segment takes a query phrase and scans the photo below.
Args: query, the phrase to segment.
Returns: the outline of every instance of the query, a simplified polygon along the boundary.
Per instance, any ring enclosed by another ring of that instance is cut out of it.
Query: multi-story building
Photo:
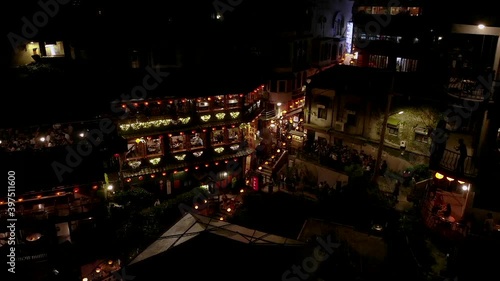
[[[305,111],[306,147],[310,147],[313,141],[330,145],[347,145],[375,156],[382,149],[382,159],[389,160],[389,167],[397,168],[401,172],[408,167],[417,163],[428,164],[433,174],[433,182],[451,203],[456,224],[452,223],[453,229],[463,234],[463,225],[473,217],[480,225],[487,212],[496,212],[496,189],[489,187],[496,177],[498,165],[498,116],[492,113],[498,106],[495,99],[497,59],[495,59],[498,33],[495,28],[481,29],[477,26],[455,25],[451,34],[441,34],[445,45],[455,52],[450,52],[448,81],[444,81],[445,92],[429,87],[429,91],[437,95],[432,99],[416,95],[404,84],[410,78],[406,73],[368,68],[355,69],[356,67],[335,68],[313,77],[306,101]],[[435,227],[430,205],[423,204],[424,214],[430,226]],[[465,146],[463,153],[459,151],[461,140]],[[482,52],[469,52],[473,46]]]
[[[120,160],[120,172],[116,175],[127,186],[141,185],[158,194],[166,195],[184,192],[195,186],[204,186],[214,192],[216,187],[229,188],[236,185],[235,180],[244,180],[245,173],[251,168],[252,158],[256,145],[257,120],[263,109],[264,85],[258,85],[250,92],[218,92],[211,95],[172,97],[131,101],[119,101],[115,106],[131,112],[124,118],[118,119],[119,133],[127,141],[127,150],[118,156]]]
[[[405,96],[396,92],[395,87],[391,87],[393,76],[390,72],[374,68],[362,68],[341,65],[332,68],[320,74],[313,76],[306,99],[304,128],[307,129],[306,138],[304,145],[310,147],[313,141],[325,144],[354,146],[356,149],[370,152],[366,145],[370,144],[377,149],[384,124],[384,117],[387,117],[383,138],[385,146],[399,151],[403,156],[407,153],[420,156],[418,158],[427,157],[430,145],[429,133],[436,124],[439,118],[439,111],[430,104],[414,98],[409,102]],[[391,101],[387,98],[391,92]],[[397,74],[394,79],[399,79]]]
[[[266,92],[266,100],[265,109],[259,121],[264,143],[269,147],[276,146],[275,151],[279,148],[287,147],[287,153],[294,154],[303,136],[303,109],[305,102],[305,93],[308,77],[337,63],[348,51],[349,31],[348,24],[351,18],[352,1],[301,1],[292,5],[283,2],[284,9],[267,8],[259,17],[264,18],[263,22],[270,22],[274,28],[263,27],[253,36],[257,39],[252,45],[264,59],[265,69],[260,70],[266,74],[265,88]],[[272,175],[277,175],[286,161],[277,161],[282,164],[269,167],[265,164],[259,170],[264,176],[264,182]],[[270,163],[273,157],[262,161]],[[257,9],[262,10],[259,5]]]
[[[498,38],[500,34],[497,27],[487,27],[479,25],[454,24],[450,32],[444,35],[449,52],[449,79],[445,85],[446,101],[448,106],[447,111],[443,113],[445,122],[441,128],[440,138],[436,139],[435,146],[443,149],[435,152],[431,158],[431,166],[443,177],[471,179],[474,184],[472,187],[475,192],[474,199],[469,206],[478,209],[486,209],[498,211],[497,204],[494,199],[497,193],[495,189],[490,187],[490,182],[496,178],[495,171],[498,167],[498,138],[499,120],[497,115],[493,113],[498,107],[496,96],[498,71]],[[461,155],[456,149],[457,139],[463,139],[467,145],[468,157],[464,164],[465,169],[464,175],[458,174],[455,169]]]
[[[17,266],[31,276],[19,276],[28,280],[78,280],[79,268],[72,268],[80,262],[69,259],[67,255],[76,256],[66,241],[94,252],[98,251],[95,222],[107,214],[102,200],[120,186],[138,183],[152,191],[176,194],[185,190],[177,187],[205,184],[211,187],[233,185],[233,178],[244,178],[245,170],[249,169],[255,145],[256,118],[263,106],[263,80],[253,80],[250,84],[251,65],[243,56],[227,58],[233,46],[227,38],[222,42],[213,37],[215,44],[198,44],[211,41],[192,37],[185,40],[161,40],[183,29],[179,14],[172,17],[167,25],[157,24],[156,35],[163,34],[153,39],[138,36],[146,33],[136,32],[128,42],[120,41],[126,36],[114,24],[121,21],[125,24],[130,23],[108,7],[94,7],[88,1],[70,1],[76,3],[61,10],[59,17],[49,26],[53,33],[45,30],[13,47],[7,82],[11,83],[17,91],[6,98],[6,104],[20,104],[23,110],[38,118],[28,123],[21,122],[26,116],[12,115],[3,120],[0,139],[2,170],[15,171],[17,182],[15,198],[16,210]],[[120,95],[134,90],[136,85],[146,85],[148,91],[156,80],[144,80],[145,74],[154,75],[168,70],[172,78],[156,89],[157,98],[150,92],[141,99],[127,99]],[[0,199],[1,220],[7,225],[9,206],[5,193]],[[83,20],[85,29],[71,30],[69,22]],[[132,111],[126,115],[110,105],[124,105]],[[195,75],[180,75],[187,70],[202,69]],[[206,18],[214,25],[220,24],[216,18],[211,18],[209,9]],[[53,92],[59,96],[57,106],[52,97]],[[215,27],[207,26],[216,35]],[[2,232],[1,240],[2,246],[5,238]],[[91,151],[86,150],[90,141]],[[237,63],[244,66],[236,69]],[[119,99],[119,103],[109,103]],[[143,163],[138,168],[136,162]]]
[[[363,1],[355,1],[353,12],[353,21],[354,25],[353,44],[353,51],[356,55],[354,64],[360,66],[366,66],[405,72],[414,72],[423,69],[424,65],[421,60],[424,59],[427,49],[428,38],[431,34],[426,28],[424,13],[421,3],[413,1]]]
[[[311,32],[313,36],[311,50],[311,64],[312,68],[308,76],[331,66],[343,60],[346,54],[350,54],[352,50],[352,30],[353,32],[352,10],[354,1],[344,1],[333,0],[329,1],[318,1],[314,2],[313,13],[313,17],[311,27]]]

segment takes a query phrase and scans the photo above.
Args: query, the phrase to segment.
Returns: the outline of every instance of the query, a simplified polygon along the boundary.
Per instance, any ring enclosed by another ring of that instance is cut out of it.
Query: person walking
[[[488,213],[485,220],[484,219],[483,228],[485,233],[489,235],[494,232],[495,228],[495,223],[493,218],[493,214],[491,213],[492,212]]]
[[[387,160],[383,160],[382,165],[381,163],[380,171],[379,169],[380,176],[385,176],[386,170],[387,172],[388,165],[386,161]]]
[[[399,180],[396,180],[395,187],[393,191],[393,197],[396,203],[398,203],[399,199],[399,198],[401,183]]]
[[[284,172],[281,172],[279,176],[279,183],[278,190],[283,189],[285,189],[285,177]]]

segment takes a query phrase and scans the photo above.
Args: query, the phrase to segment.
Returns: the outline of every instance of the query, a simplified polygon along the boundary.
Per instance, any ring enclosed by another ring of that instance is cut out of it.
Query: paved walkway
[[[397,180],[401,180],[401,178],[396,175],[389,174],[384,177],[379,177],[378,182],[380,190],[385,193],[393,193]],[[397,204],[394,207],[396,210],[403,211],[410,209],[413,205],[413,203],[409,202],[407,198],[411,191],[411,187],[401,186]],[[282,188],[278,190],[278,186],[274,186],[273,192],[284,192],[295,195],[302,195],[314,200],[318,199],[314,193],[309,192],[298,189],[295,191],[291,191]],[[269,189],[267,185],[262,188],[262,192],[268,193]]]
[[[285,192],[294,195],[302,195],[314,200],[316,200],[318,199],[316,195],[315,194],[310,192],[304,191],[301,189],[296,189],[296,191],[290,191],[285,188],[278,189],[278,186],[275,186],[272,192]],[[269,189],[267,185],[263,188],[262,187],[262,192],[269,193]]]
[[[378,177],[378,181],[379,187],[382,192],[391,193],[395,190],[396,183],[398,179],[401,183],[401,178],[397,176],[394,176],[390,174],[386,174],[386,176],[382,176]],[[413,205],[413,203],[409,202],[407,198],[411,191],[411,187],[406,187],[401,185],[399,194],[398,201],[394,208],[400,211],[404,211],[410,209]]]

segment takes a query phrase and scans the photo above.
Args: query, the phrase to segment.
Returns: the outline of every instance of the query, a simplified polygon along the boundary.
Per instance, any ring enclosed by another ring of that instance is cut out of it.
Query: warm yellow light
[[[244,189],[240,189],[240,193],[243,193],[244,191]]]
[[[231,208],[227,208],[227,212],[231,212],[232,209]]]
[[[460,184],[464,184],[466,182],[458,180],[459,185]]]
[[[220,220],[223,221],[225,219],[222,217],[220,217]]]
[[[199,208],[198,205],[193,206],[196,208],[194,209],[198,209]]]
[[[435,176],[437,179],[443,179],[444,177],[445,176],[439,173],[436,173]]]
[[[447,180],[451,182],[452,181],[454,181],[454,179],[450,177],[446,177]]]

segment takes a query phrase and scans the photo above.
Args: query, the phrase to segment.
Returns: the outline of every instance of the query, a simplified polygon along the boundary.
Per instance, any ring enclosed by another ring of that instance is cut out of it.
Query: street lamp
[[[282,104],[283,103],[279,102],[276,104],[277,108],[276,117],[281,117],[282,115],[282,113],[281,108]]]

